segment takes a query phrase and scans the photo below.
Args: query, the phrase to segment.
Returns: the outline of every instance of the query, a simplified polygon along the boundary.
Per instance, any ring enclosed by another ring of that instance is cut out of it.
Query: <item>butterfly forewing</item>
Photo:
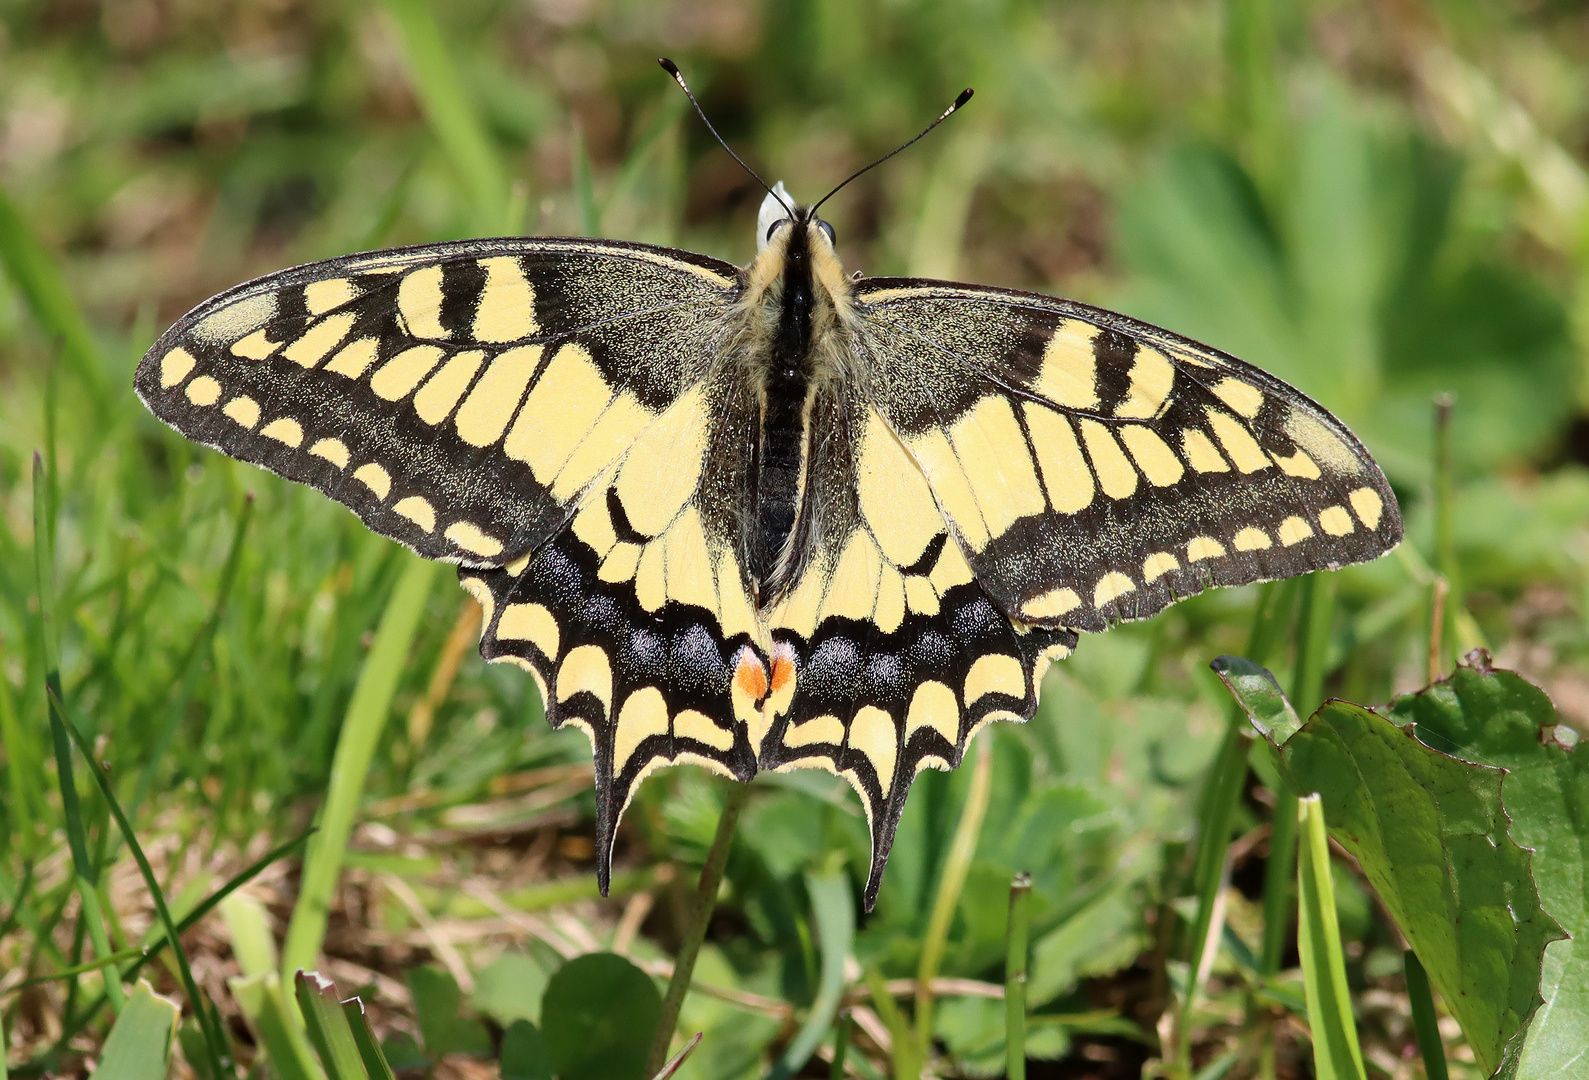
[[[982,585],[1011,619],[1099,631],[1116,621],[1143,618],[1214,585],[1237,585],[1364,561],[1394,547],[1402,533],[1395,501],[1383,474],[1347,429],[1302,393],[1234,358],[1114,313],[1028,294],[919,281],[875,279],[859,288],[857,308],[877,407],[921,469]]]
[[[537,547],[564,521],[573,499],[699,376],[738,285],[733,267],[698,257],[665,258],[654,249],[585,241],[503,240],[440,245],[342,258],[300,267],[241,286],[198,307],[163,336],[138,368],[137,390],[155,413],[189,437],[318,488],[352,508],[371,527],[429,557],[477,565],[501,564]]]

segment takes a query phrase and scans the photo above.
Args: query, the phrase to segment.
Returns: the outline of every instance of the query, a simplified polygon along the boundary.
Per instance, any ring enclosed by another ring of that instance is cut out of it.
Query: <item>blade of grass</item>
[[[654,1076],[652,1080],[670,1080],[701,1043],[704,1032],[696,1032],[685,1044]]]
[[[234,527],[233,536],[222,571],[214,605],[204,625],[185,651],[176,669],[180,690],[169,709],[166,723],[147,756],[128,806],[129,816],[134,819],[155,782],[159,767],[179,731],[195,688],[200,669],[199,658],[210,652],[236,581],[245,539],[252,518],[255,502],[251,493],[245,497]]]
[[[1282,783],[1282,790],[1276,791],[1263,893],[1264,926],[1261,955],[1262,973],[1269,977],[1279,972],[1290,924],[1294,899],[1292,886],[1296,856],[1297,796]],[[1329,631],[1333,615],[1334,581],[1321,572],[1309,575],[1300,582],[1296,642],[1296,655],[1291,698],[1299,716],[1308,717],[1321,703]]]
[[[395,1080],[394,1074],[369,1025],[363,1002],[356,996],[343,1002],[341,1007],[368,1077],[372,1080]]]
[[[1404,971],[1416,1039],[1425,1068],[1426,1080],[1450,1080],[1428,974],[1412,949],[1404,951]]]
[[[444,39],[430,0],[385,0],[384,6],[396,24],[406,52],[411,80],[429,125],[451,161],[474,206],[476,229],[489,236],[513,229],[507,219],[509,191],[501,161],[474,104],[465,89],[456,64]]]
[[[618,173],[597,207],[594,220],[597,225],[615,203],[629,191],[643,174],[650,155],[688,108],[688,99],[668,87],[664,91],[656,114],[640,135],[634,140]],[[581,158],[585,164],[585,182],[589,181],[588,161],[582,153]],[[696,87],[698,96],[705,88],[698,83]]]
[[[844,971],[854,938],[854,899],[842,855],[836,852],[820,873],[807,873],[806,882],[821,948],[821,962],[818,990],[805,1023],[769,1074],[769,1080],[786,1080],[800,1072],[832,1026],[844,989]]]
[[[596,203],[590,162],[581,129],[576,120],[572,125],[571,136],[571,152],[573,160],[573,184],[579,227],[583,236],[597,236],[600,232],[601,211]]]
[[[1222,928],[1216,916],[1227,879],[1231,824],[1245,784],[1251,740],[1250,728],[1241,707],[1231,704],[1225,736],[1200,807],[1197,847],[1193,867],[1193,888],[1198,900],[1197,913],[1190,936],[1189,982],[1176,1023],[1175,1064],[1185,1074],[1191,1070],[1191,1013],[1210,973]],[[1262,665],[1275,645],[1295,600],[1295,582],[1265,584],[1261,590],[1250,630],[1246,655]]]
[[[17,713],[9,682],[0,678],[0,742],[4,745],[6,757],[7,788],[10,796],[6,809],[8,838],[23,858],[31,860],[37,843],[36,824],[43,815],[43,798],[39,788],[39,778],[42,773],[38,750],[30,734],[25,735]],[[3,641],[0,641],[0,663],[4,662]]]
[[[338,998],[334,982],[316,973],[299,970],[294,977],[296,996],[310,1039],[330,1080],[365,1080],[365,1068],[359,1049]]]
[[[188,959],[156,876],[117,800],[106,772],[97,766],[91,746],[78,728],[64,717],[64,706],[52,693],[52,699],[63,712],[62,724],[82,755],[141,872],[167,939],[172,944],[184,989],[204,1038],[212,1077],[218,1078],[226,1076],[221,1063],[229,1058],[223,1036],[214,1025],[214,1015],[207,1007],[194,979]]]
[[[310,841],[298,898],[291,916],[283,950],[283,982],[296,971],[312,967],[323,940],[332,895],[338,877],[374,750],[390,713],[392,699],[409,660],[410,651],[438,565],[418,558],[410,558],[384,611],[349,704],[332,763],[328,794],[321,814],[320,833]]]
[[[184,934],[231,895],[271,864],[290,853],[306,842],[313,833],[312,829],[280,845],[230,879],[193,908],[177,925],[178,935]],[[136,960],[120,975],[123,983],[134,979],[146,964],[156,959],[170,942],[162,928],[158,936],[146,946],[136,952]],[[63,1044],[86,1026],[107,999],[103,996],[77,1015],[73,1024],[65,1026],[60,1042]]]
[[[683,933],[672,976],[663,999],[662,1009],[644,1075],[655,1076],[668,1060],[668,1052],[678,1021],[678,1015],[692,980],[694,967],[711,918],[738,819],[749,792],[749,784],[731,783],[713,840],[701,873],[693,907]]]
[[[1461,604],[1453,524],[1453,469],[1451,439],[1451,425],[1454,396],[1440,393],[1434,398],[1433,495],[1435,526],[1435,570],[1446,585],[1442,601],[1433,613],[1439,624],[1437,628],[1432,627],[1431,640],[1441,642],[1438,653],[1431,649],[1431,662],[1444,672],[1458,654],[1455,613]]]
[[[1015,876],[1010,886],[1005,985],[1007,1056],[1007,1080],[1025,1080],[1025,1053],[1026,997],[1031,887],[1030,874],[1022,873]]]
[[[973,858],[990,797],[992,769],[991,741],[985,736],[977,745],[966,798],[945,862],[924,940],[916,977],[915,1016],[915,1035],[921,1060],[925,1061],[931,1045],[933,1001],[932,982],[936,977],[946,948],[948,932]]]
[[[61,687],[53,579],[54,562],[51,524],[54,508],[49,499],[42,457],[35,452],[33,463],[35,577],[39,607],[40,654],[44,661],[47,708],[55,754],[66,832],[82,909],[80,919],[85,926],[99,958],[113,954],[96,886],[97,877],[89,856],[80,800],[76,789],[66,725],[61,704]],[[126,999],[120,981],[112,977],[106,980],[106,990],[114,1010],[119,1014]],[[68,988],[69,999],[74,1001],[77,983],[74,977]]]
[[[101,365],[98,347],[79,306],[73,298],[57,263],[28,226],[21,212],[0,188],[0,263],[21,293],[34,319],[45,334],[58,340],[65,357],[84,385],[89,405],[96,419],[103,419],[110,400],[109,386]]]
[[[845,1074],[845,1063],[853,1022],[852,1013],[848,1007],[839,1011],[835,1030],[833,1055],[829,1070],[830,1080],[842,1080]]]
[[[317,1065],[303,1029],[287,1006],[276,970],[229,979],[228,984],[244,1016],[266,1053],[269,1073],[278,1080],[324,1080],[324,1075]]]
[[[1298,799],[1300,846],[1298,862],[1299,944],[1316,1076],[1321,1080],[1367,1080],[1358,1042],[1337,917],[1330,854],[1321,798],[1315,794]]]

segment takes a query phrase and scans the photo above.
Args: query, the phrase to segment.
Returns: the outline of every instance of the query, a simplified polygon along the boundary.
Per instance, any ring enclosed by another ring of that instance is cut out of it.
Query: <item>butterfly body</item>
[[[320,489],[423,556],[451,561],[484,610],[483,656],[522,665],[537,679],[551,724],[579,726],[592,740],[598,793],[598,872],[605,888],[617,820],[642,779],[658,766],[689,762],[747,781],[760,769],[827,768],[859,791],[873,834],[870,907],[912,779],[923,768],[957,766],[974,732],[993,719],[1030,719],[1046,665],[1069,654],[1081,632],[1148,615],[1212,585],[1239,585],[1374,558],[1399,542],[1402,523],[1385,477],[1342,424],[1294,389],[1227,355],[1123,316],[1046,296],[943,282],[846,276],[827,223],[784,202],[781,186],[761,208],[758,257],[745,269],[684,251],[567,237],[481,240],[351,256],[273,274],[205,302],[164,334],[138,368],[136,388],[154,413],[194,439]]]

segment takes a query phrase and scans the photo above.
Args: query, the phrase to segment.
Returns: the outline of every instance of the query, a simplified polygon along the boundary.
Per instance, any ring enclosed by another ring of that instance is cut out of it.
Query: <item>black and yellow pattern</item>
[[[872,903],[912,778],[924,767],[953,768],[983,723],[1033,716],[1044,669],[1076,647],[1077,633],[1148,615],[1212,585],[1235,585],[1372,559],[1401,539],[1396,501],[1374,461],[1339,422],[1295,390],[1226,355],[1116,314],[1037,295],[907,279],[849,279],[837,262],[830,229],[804,208],[788,214],[771,196],[763,209],[763,250],[747,270],[691,253],[616,242],[552,238],[473,241],[358,255],[296,268],[241,286],[200,306],[159,339],[137,370],[136,389],[155,414],[193,439],[327,492],[375,529],[427,557],[452,561],[486,613],[482,655],[524,665],[538,681],[552,725],[575,724],[592,739],[597,773],[599,874],[605,889],[616,824],[641,779],[658,766],[690,761],[747,781],[760,769],[827,768],[856,786],[873,827]]]

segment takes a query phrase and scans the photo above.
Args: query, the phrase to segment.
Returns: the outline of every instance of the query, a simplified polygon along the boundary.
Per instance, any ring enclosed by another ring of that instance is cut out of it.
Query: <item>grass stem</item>
[[[992,769],[991,741],[985,737],[977,742],[966,800],[947,855],[932,909],[917,970],[914,1020],[916,1041],[922,1061],[926,1060],[932,1037],[933,990],[931,983],[936,977],[946,949],[948,934],[973,858],[990,797]]]
[[[138,842],[130,822],[117,801],[106,770],[98,766],[88,740],[75,726],[67,722],[63,714],[62,724],[79,750],[140,870],[166,936],[172,945],[182,983],[206,1047],[211,1077],[217,1080],[227,1075],[222,1066],[229,1057],[224,1038],[194,979],[187,955],[180,942],[180,936],[152,867]],[[64,707],[52,694],[52,698],[64,712]]]
[[[310,840],[299,895],[290,920],[283,952],[283,985],[289,985],[296,970],[313,968],[323,940],[331,901],[377,743],[387,721],[393,696],[409,659],[410,651],[438,565],[423,559],[410,558],[388,602],[349,703],[333,759],[326,802],[321,815],[319,834]]]
[[[68,843],[81,905],[80,918],[100,959],[113,954],[99,898],[95,865],[90,859],[81,803],[75,785],[69,740],[63,711],[59,658],[58,624],[55,610],[53,525],[54,507],[42,457],[36,452],[33,459],[34,556],[39,615],[40,654],[44,661],[46,704],[52,738]],[[113,968],[104,981],[113,1009],[119,1014],[126,998]],[[69,1001],[75,1002],[77,983],[74,977],[68,987]],[[74,953],[74,964],[80,957]]]
[[[1415,953],[1409,949],[1404,952],[1405,980],[1411,1008],[1414,1031],[1424,1065],[1427,1080],[1448,1080],[1449,1076],[1431,988],[1427,973]]]
[[[1007,1080],[1025,1080],[1025,1041],[1027,970],[1030,915],[1031,879],[1030,874],[1022,873],[1015,876],[1010,886],[1005,985],[1007,1060]]]
[[[673,973],[663,1000],[662,1009],[644,1075],[653,1078],[665,1065],[681,1007],[692,980],[694,967],[711,919],[738,819],[749,792],[748,784],[732,783],[730,787],[699,881],[694,904],[675,961]]]

